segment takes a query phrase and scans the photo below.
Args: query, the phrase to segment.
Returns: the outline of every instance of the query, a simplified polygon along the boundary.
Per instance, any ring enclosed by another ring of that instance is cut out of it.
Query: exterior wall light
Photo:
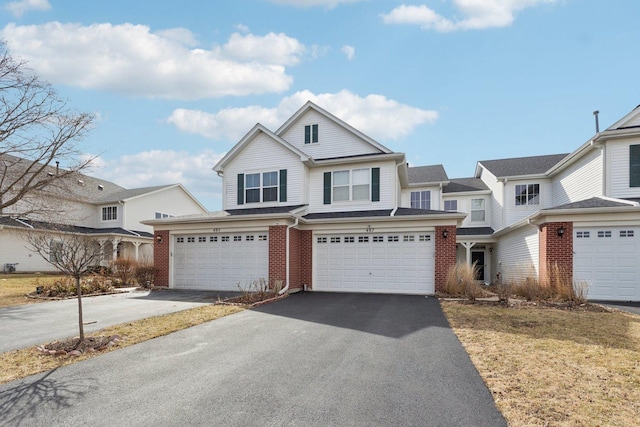
[[[163,240],[162,235],[156,235],[156,242],[159,244],[161,244]]]
[[[445,240],[447,238],[449,233],[448,230],[444,229],[446,230],[443,230],[442,235]]]
[[[557,233],[558,237],[562,238],[565,232],[565,228],[562,226],[561,226],[557,229]]]

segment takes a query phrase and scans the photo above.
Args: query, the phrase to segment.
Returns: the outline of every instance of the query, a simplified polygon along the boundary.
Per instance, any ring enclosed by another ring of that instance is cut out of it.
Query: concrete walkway
[[[142,291],[133,291],[124,293],[83,298],[83,314],[86,334],[112,325],[183,310],[215,302],[218,297],[225,298],[236,293],[185,291],[174,290]],[[0,308],[0,353],[46,343],[56,340],[64,339],[78,335],[78,311],[76,298],[67,300],[53,301],[4,308]]]

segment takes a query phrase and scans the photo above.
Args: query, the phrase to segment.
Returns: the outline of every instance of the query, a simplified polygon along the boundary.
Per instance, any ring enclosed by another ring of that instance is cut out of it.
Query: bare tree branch
[[[27,201],[29,195],[48,186],[60,185],[65,178],[87,169],[93,159],[81,159],[77,145],[89,132],[94,118],[93,114],[75,112],[68,108],[65,100],[61,99],[50,84],[42,81],[22,62],[14,60],[10,55],[4,44],[0,44],[0,214],[7,213],[6,208],[13,206],[12,215],[21,216],[42,210],[42,206],[35,206],[23,202],[18,210],[15,206],[21,201]],[[60,168],[58,164],[63,164],[65,168]]]

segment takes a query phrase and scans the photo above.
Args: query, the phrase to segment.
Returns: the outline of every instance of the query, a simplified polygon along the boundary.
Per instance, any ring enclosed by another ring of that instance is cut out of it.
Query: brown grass
[[[100,330],[89,336],[108,336],[117,335],[121,337],[115,344],[103,352],[87,353],[77,356],[54,356],[42,354],[34,347],[0,354],[0,384],[67,365],[96,356],[102,353],[119,349],[216,319],[243,310],[243,308],[235,306],[208,305],[169,314],[117,325]]]
[[[35,282],[38,280],[42,282],[50,282],[62,276],[58,275],[27,274],[0,274],[0,307],[6,307],[34,303],[44,301],[42,300],[28,298],[24,295],[35,291]]]
[[[540,308],[507,308],[442,301],[442,306],[449,321],[493,395],[497,405],[511,426],[594,426],[598,425],[617,426],[638,425],[640,418],[640,316],[617,312],[602,312]]]
[[[476,279],[478,270],[476,264],[470,265],[458,262],[448,270],[444,290],[447,295],[464,297],[473,300],[482,296],[483,293],[481,287]]]

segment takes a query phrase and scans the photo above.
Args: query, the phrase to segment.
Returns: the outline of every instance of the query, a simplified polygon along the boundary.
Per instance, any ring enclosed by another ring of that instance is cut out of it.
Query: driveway
[[[109,295],[83,298],[83,316],[86,334],[112,325],[183,310],[214,302],[219,295],[223,298],[232,294],[208,292],[169,290],[150,291],[146,290]],[[0,353],[46,343],[78,335],[78,312],[76,299],[70,299],[4,308],[0,308]]]
[[[613,301],[604,301],[591,301],[593,302],[619,310],[628,312],[634,314],[640,315],[640,302],[635,302]]]
[[[116,425],[149,426],[202,425],[249,426],[507,426],[488,391],[461,345],[448,325],[436,299],[416,296],[301,293],[254,310],[249,310],[52,371],[0,386],[0,418],[2,424],[38,426],[109,426]]]

